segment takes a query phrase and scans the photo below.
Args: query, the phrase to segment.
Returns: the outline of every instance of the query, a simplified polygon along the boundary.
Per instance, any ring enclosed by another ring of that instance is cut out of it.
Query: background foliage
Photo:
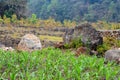
[[[119,22],[120,20],[120,0],[0,0],[0,14],[3,18],[3,15],[6,15],[7,17],[11,17],[11,15],[16,14],[18,18],[32,16],[30,15],[34,14],[38,15],[36,16],[37,18],[46,19],[50,18],[50,17],[58,21],[64,22],[64,20],[69,20],[79,22],[84,21],[95,22],[99,20],[104,20],[110,22]]]
[[[48,19],[50,16],[56,20],[58,20],[62,22],[65,20],[63,19],[73,20],[78,22],[81,21],[87,21],[94,22],[98,20],[104,20],[112,22],[119,22],[120,18],[120,0],[29,0],[28,6],[31,12],[36,14],[37,16],[38,17],[44,19]]]
[[[3,19],[4,14],[5,15],[7,16],[5,17],[10,17],[10,19],[12,15],[15,14],[17,15],[17,18],[26,17],[27,16],[26,12],[27,14],[27,0],[0,0],[0,14]]]

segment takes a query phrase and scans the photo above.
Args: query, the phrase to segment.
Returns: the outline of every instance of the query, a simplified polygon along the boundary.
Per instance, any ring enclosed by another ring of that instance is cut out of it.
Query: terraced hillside
[[[30,33],[34,34],[39,37],[41,41],[44,46],[53,45],[54,43],[60,41],[58,42],[62,41],[62,37],[64,33],[67,28],[62,28],[64,27],[50,29],[39,27],[41,28],[35,27],[27,27],[24,26],[20,27],[0,27],[0,42],[6,45],[7,46],[11,46],[15,48],[16,48],[18,43],[19,43],[21,37],[28,33]]]
[[[20,38],[26,34],[30,33],[34,34],[39,37],[42,43],[43,47],[50,46],[54,45],[56,42],[60,42],[64,40],[62,38],[66,30],[70,29],[69,28],[63,27],[55,27],[51,28],[39,27],[31,27],[21,26],[17,27],[13,26],[15,27],[11,26],[11,27],[0,26],[0,42],[4,44],[9,47],[11,46],[12,47],[17,48],[17,44],[19,43],[20,39]],[[119,40],[120,36],[119,36],[120,34],[120,30],[110,30],[112,31],[106,30],[99,30],[100,33],[102,37],[106,36],[111,37],[117,37]]]

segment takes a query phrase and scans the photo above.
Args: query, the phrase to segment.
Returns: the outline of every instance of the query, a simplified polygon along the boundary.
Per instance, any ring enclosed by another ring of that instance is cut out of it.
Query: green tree
[[[33,13],[37,15],[37,17],[41,18],[42,19],[49,19],[47,18],[51,17],[58,21],[64,22],[64,20],[69,20],[73,21],[74,20],[78,22],[80,22],[86,20],[92,22],[94,22],[100,20],[104,20],[112,22],[119,22],[120,20],[120,0],[29,0],[29,4],[28,6],[30,10],[31,14]]]
[[[6,15],[6,16],[11,18],[13,14],[16,14],[18,18],[25,17],[26,17],[27,1],[28,0],[0,0],[0,14],[3,19],[3,16]]]

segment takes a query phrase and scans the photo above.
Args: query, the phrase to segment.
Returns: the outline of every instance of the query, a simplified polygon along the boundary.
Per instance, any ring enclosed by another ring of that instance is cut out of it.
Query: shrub
[[[11,21],[9,17],[8,19],[4,14],[3,20],[4,24],[10,25]]]
[[[3,20],[0,16],[0,23],[3,23]]]
[[[105,51],[110,50],[108,49],[120,47],[120,40],[118,40],[113,37],[104,37],[103,40],[103,44],[98,46],[97,49],[98,53],[102,54],[103,56],[105,52]]]
[[[76,38],[72,40],[69,44],[65,44],[65,46],[64,44],[65,48],[77,48],[81,46],[83,46],[83,44],[81,40],[81,37],[77,38]]]
[[[100,55],[104,55],[105,52],[110,49],[110,45],[105,43],[104,43],[101,45],[97,46],[97,50]]]
[[[103,39],[106,44],[109,44],[110,47],[120,47],[120,40],[116,39],[113,37],[104,37]]]
[[[30,21],[30,23],[35,24],[37,23],[37,16],[34,14],[31,15],[33,16],[29,19]]]
[[[17,21],[18,20],[16,15],[14,15],[16,14],[12,15],[11,21],[12,23],[16,23]]]

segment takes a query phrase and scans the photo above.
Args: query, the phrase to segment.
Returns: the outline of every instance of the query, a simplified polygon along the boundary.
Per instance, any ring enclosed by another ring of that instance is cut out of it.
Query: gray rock
[[[120,49],[112,49],[105,52],[105,59],[108,61],[115,61],[120,62],[119,59],[120,61]]]
[[[15,50],[11,47],[7,47],[1,43],[0,44],[0,49],[6,51],[13,51]]]
[[[1,43],[0,44],[0,48],[4,47],[6,46]]]
[[[19,44],[18,45],[18,50],[31,51],[35,50],[39,50],[42,49],[42,46],[39,38],[32,34],[25,34],[27,35],[23,36]]]
[[[67,44],[71,42],[73,40],[79,38],[81,38],[81,40],[86,47],[88,47],[92,50],[96,50],[96,47],[101,44],[103,43],[103,39],[97,30],[92,27],[89,23],[85,23],[77,26],[73,29],[68,29],[65,34],[63,38],[64,43],[66,44],[67,42]]]
[[[73,38],[74,29],[66,29],[65,33],[63,37],[63,40],[65,44],[69,44],[73,39],[72,36]]]

